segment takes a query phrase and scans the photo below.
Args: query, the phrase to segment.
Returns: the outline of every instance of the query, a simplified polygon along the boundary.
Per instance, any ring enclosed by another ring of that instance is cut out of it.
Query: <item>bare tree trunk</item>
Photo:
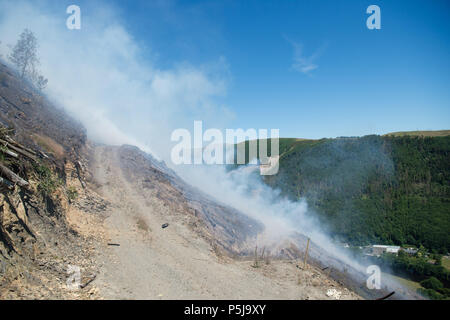
[[[9,136],[5,136],[5,140],[6,140],[10,143],[34,155],[37,155],[35,151],[24,146],[20,144],[14,140],[10,137]]]
[[[310,238],[307,239],[307,243],[304,259],[304,268],[306,268],[307,264],[308,250],[309,248]]]
[[[5,166],[2,164],[0,164],[0,173],[14,183],[22,187],[25,187],[29,185],[29,183],[17,175]]]
[[[36,161],[36,159],[34,155],[28,151],[24,149],[22,149],[17,146],[15,146],[11,143],[9,143],[1,139],[0,138],[0,143],[3,143],[6,147],[10,148],[18,153],[31,159],[34,161]]]

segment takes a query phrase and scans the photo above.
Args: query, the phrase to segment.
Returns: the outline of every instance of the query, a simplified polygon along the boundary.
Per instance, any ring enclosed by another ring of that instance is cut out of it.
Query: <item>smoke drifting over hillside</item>
[[[225,128],[232,114],[219,100],[226,93],[228,72],[225,60],[220,58],[215,62],[200,66],[195,66],[182,62],[170,69],[159,68],[156,58],[143,58],[149,51],[141,47],[121,22],[120,14],[105,3],[98,3],[89,10],[82,9],[82,26],[80,31],[70,31],[65,26],[66,15],[60,7],[54,8],[46,2],[32,3],[17,1],[11,2],[1,1],[0,6],[0,17],[1,53],[6,57],[9,50],[4,44],[14,44],[23,29],[28,28],[35,33],[39,41],[42,73],[49,79],[48,96],[85,125],[92,140],[112,145],[129,144],[135,145],[170,164],[170,135],[175,128],[191,128],[194,120],[202,119],[206,127]],[[223,202],[264,223],[266,231],[258,240],[261,245],[272,245],[289,237],[297,231],[309,237],[317,244],[355,268],[364,272],[363,268],[332,243],[308,207],[306,200],[295,202],[280,198],[279,193],[262,184],[254,167],[244,167],[229,174],[224,167],[212,166],[175,167],[175,170],[188,182]]]
[[[194,119],[202,119],[206,125],[223,128],[230,113],[216,99],[225,94],[227,73],[225,61],[219,60],[213,68],[182,63],[170,69],[159,69],[156,60],[143,57],[148,50],[141,47],[120,21],[120,14],[105,3],[97,3],[95,7],[82,8],[82,26],[80,31],[69,31],[64,24],[67,16],[45,2],[38,3],[20,2],[1,2],[0,7],[1,16],[0,29],[4,43],[13,44],[22,30],[27,27],[35,33],[40,43],[39,52],[42,63],[41,70],[49,79],[48,95],[86,126],[89,136],[96,141],[111,145],[132,144],[164,160],[171,166],[168,156],[170,152],[170,133],[177,127],[191,128]],[[298,203],[278,199],[278,193],[261,183],[255,176],[254,167],[243,168],[230,174],[222,167],[212,166],[173,167],[188,182],[222,201],[263,222],[267,230],[260,240],[274,244],[296,231],[306,234],[325,246],[331,245],[313,215],[308,211],[306,200]],[[6,56],[8,50],[4,45],[1,52]]]
[[[243,166],[236,170],[229,172],[223,167],[215,166],[192,166],[187,169],[178,171],[182,178],[219,200],[262,222],[266,229],[255,241],[258,247],[267,246],[268,248],[275,247],[284,240],[291,239],[297,232],[311,238],[319,246],[360,271],[366,272],[360,265],[349,257],[343,250],[339,248],[331,241],[326,232],[320,225],[313,212],[309,210],[306,198],[296,203],[280,196],[278,191],[272,189],[263,183],[259,177],[259,167],[249,165]]]
[[[159,68],[156,56],[150,49],[143,47],[127,30],[122,22],[120,13],[106,2],[84,3],[82,7],[82,22],[80,30],[67,30],[65,21],[68,16],[65,12],[65,7],[48,2],[0,1],[0,29],[1,39],[0,52],[6,58],[10,50],[7,45],[14,45],[24,28],[28,28],[33,31],[38,39],[42,73],[49,79],[48,96],[84,123],[91,138],[107,144],[133,144],[162,158],[167,157],[167,148],[172,130],[182,127],[191,128],[194,119],[202,119],[210,125],[222,129],[227,118],[232,116],[228,109],[215,100],[225,94],[228,70],[225,60],[220,57],[215,61],[197,67],[183,61],[168,69]]]

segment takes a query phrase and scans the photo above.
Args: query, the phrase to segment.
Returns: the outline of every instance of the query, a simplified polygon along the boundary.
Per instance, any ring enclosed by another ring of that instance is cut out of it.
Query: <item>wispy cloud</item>
[[[304,53],[304,48],[302,44],[298,42],[293,41],[285,37],[285,38],[292,46],[294,51],[293,56],[293,62],[291,66],[294,70],[306,74],[308,74],[319,67],[316,61],[320,56],[323,52],[325,48],[325,44],[316,50],[309,56]]]

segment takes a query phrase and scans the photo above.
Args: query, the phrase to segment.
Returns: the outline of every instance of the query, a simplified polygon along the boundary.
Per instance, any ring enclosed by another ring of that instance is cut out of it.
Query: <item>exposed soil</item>
[[[154,182],[154,192],[140,192],[127,180],[121,167],[119,148],[99,146],[95,148],[95,155],[92,163],[96,181],[99,186],[98,192],[111,204],[108,208],[107,217],[100,227],[106,238],[98,244],[98,262],[100,272],[94,283],[101,297],[112,299],[335,299],[326,295],[327,291],[333,288],[342,292],[341,299],[358,299],[358,296],[329,278],[320,269],[310,266],[305,270],[298,269],[296,260],[286,260],[268,259],[260,262],[259,267],[254,267],[251,259],[233,259],[213,249],[207,239],[192,229],[192,220],[196,217],[186,213],[187,208],[180,207],[178,203],[168,201],[158,196],[158,182]],[[163,223],[168,223],[169,227],[161,228]],[[108,243],[121,245],[108,245]]]

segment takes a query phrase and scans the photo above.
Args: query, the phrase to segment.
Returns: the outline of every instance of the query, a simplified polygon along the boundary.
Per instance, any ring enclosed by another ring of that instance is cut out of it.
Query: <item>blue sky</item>
[[[119,16],[120,22],[144,51],[145,59],[154,62],[162,69],[172,69],[182,63],[206,69],[216,68],[220,77],[226,80],[226,93],[217,97],[215,102],[227,106],[236,116],[227,126],[234,128],[279,128],[281,137],[315,138],[372,134],[382,134],[393,131],[450,129],[450,1],[365,1],[361,0],[329,1],[120,1],[106,2]],[[376,3],[381,9],[381,30],[369,30],[366,26],[366,7]],[[86,17],[94,7],[93,1],[67,1],[53,4],[53,10],[64,11],[68,4],[78,3]],[[215,117],[222,117],[219,111]]]
[[[446,1],[321,1],[203,1],[150,4],[145,1],[128,3],[124,8],[122,2],[117,2],[132,33],[158,53],[160,63],[169,65],[184,60],[197,65],[224,58],[229,68],[229,86],[224,101],[236,114],[233,126],[247,128],[279,128],[282,136],[313,138],[386,133],[392,131],[450,129],[450,3]],[[313,62],[317,68],[305,74],[294,69],[295,44],[302,47],[302,55],[307,58],[317,54]],[[381,30],[369,30],[366,26],[366,8],[371,4],[377,4],[381,9]]]

